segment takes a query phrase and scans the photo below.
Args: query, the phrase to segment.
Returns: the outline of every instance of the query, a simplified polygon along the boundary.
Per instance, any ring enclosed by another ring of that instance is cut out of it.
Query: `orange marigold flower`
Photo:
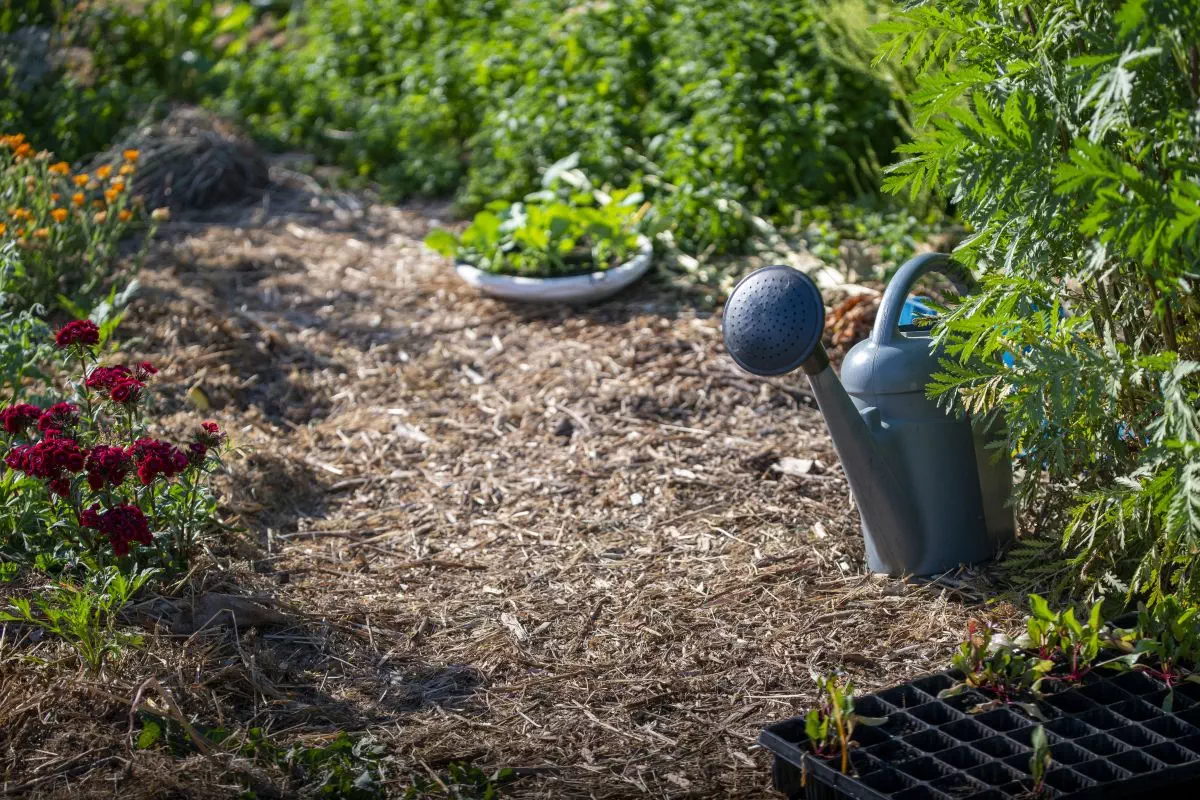
[[[32,146],[27,143],[22,143],[16,147],[14,153],[16,158],[19,159],[30,156],[33,152]]]
[[[118,212],[118,217],[119,221],[124,222],[128,222],[133,216],[131,211],[127,209],[123,209]]]
[[[118,198],[119,194],[117,190],[113,188],[105,189],[104,195],[106,200],[110,203],[114,202]]]
[[[61,175],[65,175],[69,174],[70,165],[65,160],[51,165],[48,167],[48,171],[53,174]]]
[[[42,227],[44,228],[38,228],[34,230],[33,235],[35,238],[44,239],[48,238],[50,233],[49,228]]]
[[[81,173],[73,177],[73,181],[75,185],[81,187],[87,184],[90,178],[90,176],[86,173]]]
[[[0,236],[6,235],[5,234],[7,230],[7,227],[5,223],[0,222]]]
[[[78,192],[72,195],[72,203],[77,206],[82,206],[85,201],[85,196],[82,192]]]
[[[96,177],[101,180],[107,179],[112,174],[112,167],[108,165],[103,165],[96,170]]]
[[[136,171],[135,167],[131,164],[125,164],[120,167],[119,171],[120,175],[125,176],[132,175]]]
[[[53,203],[58,203],[61,199],[61,193],[51,193],[50,198]]]
[[[107,221],[108,215],[106,211],[97,211],[93,216],[93,221],[98,224],[101,224]]]
[[[25,138],[23,134],[18,133],[0,137],[0,145],[4,145],[14,149],[23,143]]]
[[[165,221],[170,219],[170,210],[166,207],[161,207],[153,210],[150,217],[155,221]]]
[[[126,189],[126,184],[124,180],[118,179],[114,179],[111,184],[111,188],[117,192],[122,192]]]
[[[135,149],[128,149],[123,151],[123,156],[125,160],[132,163],[136,163],[139,157],[139,151]]]
[[[56,208],[51,211],[51,215],[57,223],[63,223],[67,219],[68,213],[66,209]]]

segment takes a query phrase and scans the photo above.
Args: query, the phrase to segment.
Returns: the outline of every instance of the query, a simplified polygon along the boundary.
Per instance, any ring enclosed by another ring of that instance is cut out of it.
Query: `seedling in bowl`
[[[848,773],[850,748],[854,745],[853,737],[854,729],[858,724],[873,726],[884,724],[886,718],[861,716],[856,713],[854,707],[854,688],[852,680],[843,680],[837,673],[827,676],[811,673],[820,691],[820,706],[809,711],[805,719],[805,731],[815,755],[823,759],[831,759],[840,752],[842,774]]]
[[[1005,704],[1017,705],[1036,718],[1043,718],[1034,701],[1040,696],[1040,684],[1054,665],[1053,661],[1026,655],[997,640],[994,630],[984,623],[973,620],[968,623],[968,637],[951,659],[954,667],[965,675],[963,681],[939,693],[940,698],[953,696],[969,689],[978,689],[992,694],[996,700],[975,706],[971,713],[977,713]]]

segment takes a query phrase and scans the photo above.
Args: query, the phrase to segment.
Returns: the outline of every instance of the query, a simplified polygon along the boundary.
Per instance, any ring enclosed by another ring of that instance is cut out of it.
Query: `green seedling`
[[[1116,669],[1142,671],[1164,682],[1170,689],[1182,682],[1200,682],[1200,674],[1196,673],[1195,666],[1200,653],[1200,607],[1182,605],[1174,596],[1167,596],[1151,609],[1140,605],[1137,621],[1133,629],[1116,630],[1110,643],[1125,654],[1110,664]],[[1168,694],[1163,707],[1167,711],[1171,711],[1174,695],[1173,691]]]
[[[1043,727],[1039,724],[1034,730],[1031,736],[1031,743],[1033,750],[1030,760],[1030,771],[1034,781],[1032,791],[1034,798],[1043,794],[1045,777],[1050,767],[1052,762],[1047,735]]]
[[[1042,716],[1034,701],[1040,696],[1040,685],[1054,665],[1053,660],[1025,655],[995,640],[995,632],[987,625],[972,619],[968,625],[968,637],[951,659],[954,668],[964,673],[963,681],[941,692],[938,697],[950,697],[970,689],[978,689],[992,694],[996,699],[973,710],[978,711],[1004,704],[1017,705],[1038,719]]]
[[[852,680],[844,680],[837,674],[825,676],[813,672],[812,676],[820,692],[820,706],[809,711],[805,721],[805,731],[814,753],[822,759],[832,758],[840,752],[842,773],[847,774],[849,767],[849,754],[853,743],[854,728],[860,724],[872,726],[883,724],[886,719],[859,715],[854,710],[854,686]]]
[[[1092,606],[1086,623],[1080,623],[1071,608],[1057,613],[1051,611],[1047,602],[1040,595],[1030,594],[1029,601],[1032,613],[1027,622],[1025,634],[1016,640],[1016,645],[1035,654],[1040,659],[1054,662],[1053,679],[1072,685],[1078,684],[1093,669],[1101,647],[1103,626],[1100,601]]]

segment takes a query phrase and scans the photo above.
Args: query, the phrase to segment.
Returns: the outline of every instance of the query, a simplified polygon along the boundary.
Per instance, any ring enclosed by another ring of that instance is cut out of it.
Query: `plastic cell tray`
[[[804,720],[800,716],[771,726],[760,735],[759,743],[774,754],[773,778],[775,787],[790,799],[821,800],[1002,800],[1028,797],[1032,784],[1030,766],[1032,730],[1040,723],[1046,730],[1052,761],[1039,800],[1064,797],[1073,800],[1127,800],[1157,792],[1163,797],[1200,797],[1200,685],[1177,685],[1172,692],[1163,682],[1139,671],[1110,676],[1092,673],[1084,683],[1046,696],[1038,706],[1046,720],[1035,720],[1018,706],[1008,705],[973,715],[967,711],[988,698],[977,691],[940,700],[936,693],[955,684],[962,676],[952,671],[930,675],[856,700],[856,710],[860,715],[887,718],[882,726],[856,726],[849,774],[840,773],[840,756],[828,761],[813,756],[804,733]],[[1172,699],[1170,712],[1162,708],[1169,693]]]

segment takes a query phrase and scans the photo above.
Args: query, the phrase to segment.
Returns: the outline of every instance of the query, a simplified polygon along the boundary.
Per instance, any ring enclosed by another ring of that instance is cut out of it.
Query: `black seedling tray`
[[[821,800],[962,800],[1002,800],[1027,797],[1032,784],[1030,736],[1038,723],[1045,727],[1053,762],[1038,800],[1057,798],[1084,800],[1143,797],[1164,789],[1163,797],[1193,797],[1189,789],[1200,785],[1200,684],[1175,686],[1171,713],[1161,709],[1168,692],[1166,684],[1142,672],[1089,674],[1082,685],[1049,695],[1038,705],[1046,720],[1038,722],[1014,704],[973,715],[965,712],[990,698],[972,691],[942,700],[936,694],[961,680],[962,674],[951,671],[924,676],[909,683],[855,700],[857,714],[887,718],[883,726],[855,728],[850,774],[840,773],[840,756],[826,762],[810,752],[802,716],[772,725],[759,736],[759,743],[775,755],[773,777],[776,788],[792,799]]]

